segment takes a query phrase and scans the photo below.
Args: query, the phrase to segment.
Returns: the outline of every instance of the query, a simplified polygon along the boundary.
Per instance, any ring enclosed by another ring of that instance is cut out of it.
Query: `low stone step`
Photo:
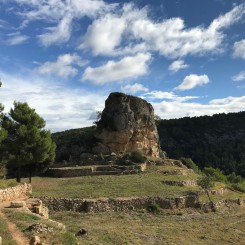
[[[121,174],[121,171],[95,171],[91,174],[94,175],[117,175]]]
[[[190,175],[194,173],[193,169],[170,169],[172,170],[168,169],[170,170],[163,170],[162,172],[163,174],[172,175],[184,175],[182,176]]]
[[[162,181],[162,184],[174,186],[197,186],[197,181],[195,180],[189,180],[179,181],[165,180],[167,181]]]

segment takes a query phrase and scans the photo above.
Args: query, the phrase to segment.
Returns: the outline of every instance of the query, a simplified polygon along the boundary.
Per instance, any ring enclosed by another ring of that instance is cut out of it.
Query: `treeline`
[[[88,127],[68,130],[60,132],[53,133],[52,136],[53,141],[55,142],[57,147],[56,150],[56,162],[69,161],[73,162],[74,163],[78,160],[79,160],[81,154],[85,152],[90,152],[96,140],[94,136],[95,126],[90,126],[92,127]]]
[[[238,112],[240,113],[219,114],[208,116],[195,117],[191,118],[187,117],[179,119],[161,120],[156,121],[159,134],[161,148],[167,152],[168,157],[178,159],[182,157],[190,158],[202,169],[206,167],[220,168],[225,174],[230,174],[234,172],[239,175],[245,177],[245,112]]]

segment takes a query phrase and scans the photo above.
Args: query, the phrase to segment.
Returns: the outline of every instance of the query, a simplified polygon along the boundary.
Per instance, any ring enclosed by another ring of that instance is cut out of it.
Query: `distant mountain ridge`
[[[166,151],[169,158],[173,158],[178,159],[182,157],[190,158],[200,167],[211,166],[223,170],[226,174],[234,172],[244,177],[245,177],[245,111],[241,112],[224,114],[216,114],[212,116],[204,116],[191,118],[187,117],[178,119],[160,120],[157,121],[157,125],[161,149]],[[69,130],[52,134],[52,136],[57,145],[57,155],[56,160],[59,161],[65,160],[74,162],[79,161],[79,157],[81,153],[91,150],[91,147],[95,141],[93,134],[95,130],[95,126]]]

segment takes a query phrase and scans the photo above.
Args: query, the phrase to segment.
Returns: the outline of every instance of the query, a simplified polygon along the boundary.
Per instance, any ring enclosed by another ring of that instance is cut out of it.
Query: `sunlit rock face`
[[[105,109],[103,110],[101,118],[97,125],[95,136],[99,141],[93,150],[96,153],[100,153],[107,154],[113,152],[128,152],[136,150],[142,152],[145,156],[159,157],[159,143],[158,134],[154,118],[154,111],[152,105],[144,100],[137,97],[115,92],[110,94],[105,103]]]

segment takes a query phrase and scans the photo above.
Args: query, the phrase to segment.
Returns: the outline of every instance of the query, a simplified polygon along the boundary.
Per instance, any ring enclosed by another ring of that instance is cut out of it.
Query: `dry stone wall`
[[[190,196],[185,196],[173,198],[166,198],[166,199],[158,197],[152,197],[122,198],[110,199],[106,198],[96,199],[78,199],[58,198],[48,197],[42,196],[44,197],[39,197],[48,208],[52,210],[59,211],[64,211],[87,212],[93,212],[116,211],[121,211],[126,212],[139,209],[147,209],[150,205],[154,204],[159,205],[160,208],[165,209],[180,209],[184,208],[193,207],[193,208],[198,207],[199,203],[199,199],[197,195],[188,195]]]
[[[14,187],[10,187],[5,189],[0,190],[0,202],[6,201],[10,201],[23,197],[27,196],[32,193],[32,188],[31,184],[29,184],[23,183],[25,184],[21,184]]]

